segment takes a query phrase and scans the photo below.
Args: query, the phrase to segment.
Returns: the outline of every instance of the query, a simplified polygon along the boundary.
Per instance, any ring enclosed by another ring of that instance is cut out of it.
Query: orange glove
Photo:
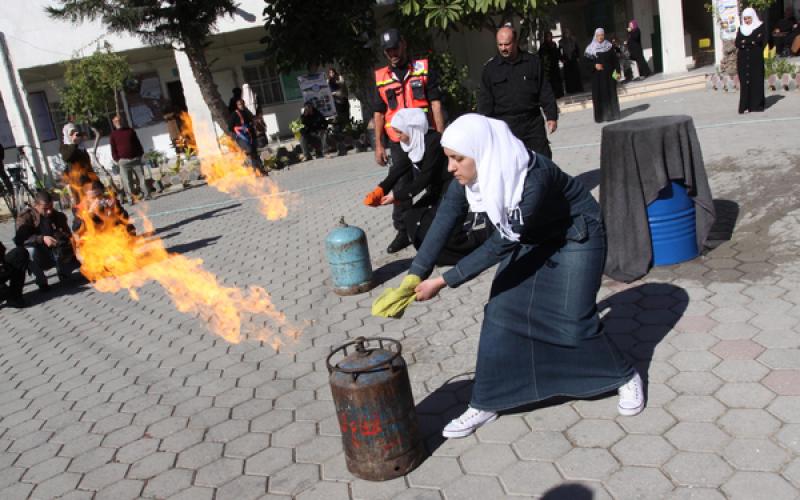
[[[376,207],[380,206],[381,199],[384,197],[384,190],[379,186],[365,196],[363,203],[368,206]]]

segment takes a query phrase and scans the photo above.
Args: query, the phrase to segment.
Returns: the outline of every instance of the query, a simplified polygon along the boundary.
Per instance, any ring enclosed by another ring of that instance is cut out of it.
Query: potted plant
[[[292,120],[289,125],[290,129],[294,135],[297,140],[300,140],[301,136],[301,132],[304,127],[303,123],[300,119]]]

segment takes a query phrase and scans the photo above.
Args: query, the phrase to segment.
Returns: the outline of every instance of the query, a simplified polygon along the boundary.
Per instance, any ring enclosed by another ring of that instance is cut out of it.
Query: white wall
[[[56,3],[51,0],[2,0],[2,15],[0,19],[0,31],[7,35],[10,51],[13,55],[15,66],[20,69],[51,64],[72,58],[76,52],[86,55],[94,51],[99,43],[107,40],[115,51],[124,51],[144,46],[138,38],[126,35],[108,35],[99,21],[83,23],[77,26],[65,21],[52,20],[45,12],[45,7]],[[240,12],[232,17],[223,18],[218,24],[218,31],[224,33],[263,25],[262,12],[264,5],[263,0],[238,0]],[[10,8],[11,3],[18,4]]]

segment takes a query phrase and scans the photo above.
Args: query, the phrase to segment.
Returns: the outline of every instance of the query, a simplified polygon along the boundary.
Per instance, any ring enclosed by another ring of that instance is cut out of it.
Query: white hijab
[[[409,145],[401,141],[400,145],[403,151],[407,152],[412,163],[417,163],[421,161],[424,155],[425,149],[425,135],[429,127],[429,124],[425,112],[419,108],[403,108],[396,113],[392,118],[390,125],[400,131],[409,136],[410,140]]]
[[[762,23],[758,16],[756,12],[753,8],[747,7],[749,8],[745,8],[742,14],[742,18],[740,28],[742,35],[746,36],[750,36],[754,30],[760,27]],[[752,17],[752,22],[748,25],[744,23],[744,17]]]
[[[474,160],[477,168],[477,179],[471,184],[466,186],[466,196],[472,212],[486,212],[489,219],[505,238],[512,241],[519,241],[519,235],[513,231],[509,222],[509,214],[518,210],[522,196],[528,167],[531,157],[528,150],[523,143],[512,134],[508,126],[502,121],[475,114],[465,114],[457,119],[443,132],[441,145]]]
[[[592,41],[585,50],[585,55],[592,57],[596,57],[597,54],[606,52],[612,48],[612,44],[606,39],[603,40],[603,42],[597,42],[597,34],[605,34],[604,28],[596,28]]]

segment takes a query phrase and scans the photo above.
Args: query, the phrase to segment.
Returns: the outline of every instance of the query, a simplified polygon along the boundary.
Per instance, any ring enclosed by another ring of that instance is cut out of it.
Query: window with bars
[[[266,106],[274,104],[280,104],[284,102],[284,98],[280,80],[280,76],[274,64],[268,63],[264,63],[259,65],[243,67],[242,70],[244,81],[250,85],[257,97],[259,106]]]

